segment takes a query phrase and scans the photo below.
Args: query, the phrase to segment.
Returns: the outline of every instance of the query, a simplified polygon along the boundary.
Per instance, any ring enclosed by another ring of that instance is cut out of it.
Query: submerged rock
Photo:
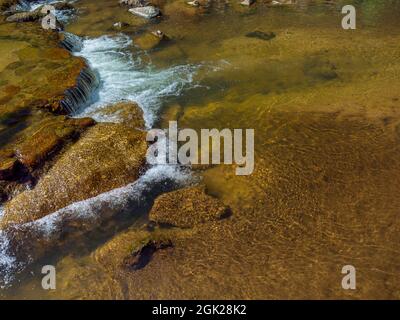
[[[69,147],[59,158],[33,189],[21,193],[6,203],[3,218],[0,223],[0,229],[12,223],[20,223],[33,221],[72,203],[93,197],[99,194],[125,185],[136,180],[139,176],[140,170],[144,164],[147,145],[145,138],[146,133],[118,124],[101,123],[94,126],[87,130],[76,143]]]
[[[118,234],[97,249],[92,255],[95,261],[108,270],[114,273],[120,271],[129,271],[141,269],[150,261],[155,252],[159,250],[173,247],[180,239],[189,237],[196,232],[191,230],[171,229],[161,229],[157,228],[152,231],[132,227],[124,232]]]
[[[185,228],[192,227],[198,224],[223,218],[229,214],[229,209],[219,200],[206,194],[204,188],[200,186],[194,186],[167,193],[160,196],[156,199],[149,215],[149,219],[160,224],[165,224]]]
[[[246,34],[246,37],[253,38],[255,38],[263,40],[268,41],[276,37],[275,33],[274,32],[270,32],[266,33],[261,31],[253,31],[255,32],[250,32]]]
[[[168,37],[163,33],[159,30],[158,30],[154,32],[149,32],[142,35],[138,37],[134,40],[134,43],[143,50],[149,50],[154,48],[168,41]]]
[[[147,6],[143,7],[140,7],[129,9],[129,13],[130,12],[135,15],[148,19],[154,18],[160,15],[161,13],[159,9],[153,6]]]
[[[168,248],[173,246],[173,242],[169,239],[164,240],[149,240],[145,243],[139,248],[130,253],[130,255],[124,258],[123,263],[126,267],[133,270],[137,270],[145,267],[150,260],[152,256],[155,252],[159,250]]]

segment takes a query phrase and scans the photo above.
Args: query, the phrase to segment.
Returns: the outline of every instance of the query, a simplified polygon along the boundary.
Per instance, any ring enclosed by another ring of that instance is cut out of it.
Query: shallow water
[[[400,53],[400,1],[354,1],[358,9],[358,30],[350,31],[341,30],[341,1],[299,1],[297,6],[271,7],[261,2],[250,8],[243,8],[232,1],[215,2],[207,12],[199,12],[179,1],[158,1],[165,16],[156,23],[147,24],[131,15],[115,1],[82,0],[75,4],[81,10],[77,18],[67,27],[67,31],[89,37],[81,54],[98,70],[103,84],[93,104],[82,110],[83,114],[97,110],[104,104],[120,98],[138,100],[145,112],[147,124],[155,127],[163,122],[158,117],[178,108],[179,126],[194,128],[255,128],[256,169],[248,178],[235,176],[233,166],[218,166],[199,172],[209,191],[231,207],[233,214],[229,219],[205,224],[195,229],[190,236],[177,239],[172,252],[159,252],[144,269],[133,272],[110,273],[93,259],[92,253],[105,241],[126,227],[127,221],[118,227],[100,229],[80,244],[70,246],[30,267],[34,276],[25,275],[20,282],[1,294],[6,297],[70,298],[399,298],[400,279],[397,271],[400,266],[398,250],[400,225],[398,220],[400,181],[399,115]],[[170,44],[154,51],[144,52],[134,46],[135,38],[146,29],[160,29],[173,39]],[[40,288],[40,265],[48,261],[57,262],[57,290],[48,293]],[[358,289],[350,292],[341,289],[341,267],[350,263],[357,268]],[[250,31],[275,32],[276,37],[268,41],[244,36]],[[129,22],[134,26],[123,35],[110,30],[115,21]],[[139,228],[146,220],[146,208],[141,217],[133,222]]]

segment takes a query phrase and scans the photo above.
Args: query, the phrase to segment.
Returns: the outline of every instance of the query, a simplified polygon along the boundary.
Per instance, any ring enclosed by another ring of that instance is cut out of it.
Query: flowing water
[[[114,121],[113,115],[103,119],[99,111],[104,105],[124,99],[136,101],[142,107],[148,128],[162,126],[166,117],[176,114],[180,127],[200,128],[255,128],[255,171],[251,176],[236,177],[232,166],[216,166],[191,174],[203,179],[209,192],[231,206],[231,218],[197,227],[189,236],[177,239],[172,252],[157,253],[146,267],[134,272],[111,273],[101,267],[92,256],[97,248],[130,225],[141,227],[147,220],[146,215],[154,195],[163,191],[162,183],[167,179],[183,183],[190,178],[176,168],[155,167],[146,173],[137,183],[67,207],[54,214],[87,214],[105,205],[108,210],[125,212],[130,218],[116,219],[107,226],[100,225],[89,235],[28,267],[28,271],[0,295],[10,298],[335,298],[399,298],[400,276],[399,240],[400,142],[400,1],[299,1],[293,6],[272,7],[261,1],[249,8],[243,8],[234,1],[214,1],[208,10],[198,10],[176,0],[156,1],[164,14],[162,19],[149,23],[133,16],[115,0],[81,0],[75,3],[79,11],[65,30],[83,38],[81,49],[74,54],[84,57],[98,75],[100,84],[91,101],[77,112],[76,116],[90,115],[100,121]],[[163,30],[171,39],[170,43],[153,51],[142,51],[134,42],[146,30]],[[57,265],[57,290],[49,292],[40,289],[40,267],[44,263]],[[357,7],[357,30],[342,30],[341,25],[341,6],[350,2]],[[357,268],[357,291],[341,290],[341,269],[348,263]],[[8,266],[18,263],[5,253],[6,239],[0,245],[1,262]],[[273,32],[277,37],[267,40],[245,36],[254,31]],[[112,24],[118,21],[128,22],[132,26],[122,32],[112,31]],[[134,201],[145,191],[147,201]]]

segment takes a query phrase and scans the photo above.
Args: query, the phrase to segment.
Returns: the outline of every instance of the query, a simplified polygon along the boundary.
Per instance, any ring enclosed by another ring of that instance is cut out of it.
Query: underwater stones
[[[262,40],[268,41],[276,37],[275,33],[273,32],[268,32],[268,33],[260,31],[254,31],[246,34],[246,37],[252,38],[256,38]]]
[[[175,228],[171,229],[167,229],[155,228],[151,231],[146,228],[136,228],[132,227],[127,230],[114,236],[114,237],[98,248],[92,253],[92,258],[105,269],[114,273],[120,271],[131,271],[140,269],[146,266],[150,261],[153,255],[159,250],[171,248],[182,239],[190,237],[196,232],[191,229],[184,230]]]
[[[206,194],[203,186],[195,186],[178,190],[163,194],[156,199],[149,215],[150,220],[160,224],[165,224],[185,228],[189,228],[202,223],[221,219],[229,215],[229,209],[219,200]]]
[[[145,163],[145,156],[147,148],[147,144],[145,139],[146,133],[118,124],[100,123],[90,128],[58,158],[50,169],[41,178],[33,189],[22,192],[5,204],[4,216],[0,223],[0,229],[12,223],[20,223],[33,221],[70,204],[93,197],[102,193],[125,185],[134,181],[139,177],[140,171]]]
[[[153,49],[161,44],[166,42],[169,39],[159,30],[158,30],[154,32],[148,32],[141,35],[134,40],[134,42],[140,49],[144,50],[148,50]]]
[[[161,13],[159,9],[153,6],[144,6],[146,7],[142,7],[132,8],[127,11],[131,12],[133,14],[143,18],[149,19],[154,18],[160,15]]]
[[[127,101],[123,101],[118,103],[106,106],[100,110],[94,112],[89,114],[89,116],[97,118],[102,121],[104,121],[120,123],[128,127],[140,129],[145,129],[145,123],[143,117],[143,112],[139,105],[133,102]]]
[[[319,80],[329,81],[338,78],[337,68],[335,64],[328,60],[317,55],[313,56],[307,57],[303,67],[304,74],[309,77],[314,79]]]

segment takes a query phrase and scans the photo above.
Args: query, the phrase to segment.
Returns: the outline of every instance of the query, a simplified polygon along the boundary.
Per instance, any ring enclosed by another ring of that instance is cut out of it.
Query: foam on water
[[[118,188],[79,202],[74,203],[42,218],[31,222],[11,227],[6,231],[0,231],[0,287],[5,287],[9,285],[15,277],[18,272],[22,270],[24,266],[35,260],[35,253],[41,251],[40,245],[46,244],[49,248],[59,240],[66,236],[66,232],[70,232],[70,226],[72,225],[76,232],[86,232],[94,229],[104,220],[122,212],[133,205],[140,206],[145,197],[144,194],[152,190],[155,185],[163,183],[167,181],[173,181],[175,187],[180,187],[190,182],[192,178],[189,172],[176,166],[164,165],[160,165],[152,167],[148,170],[136,181],[124,187]],[[30,243],[27,252],[21,252],[20,246],[17,252],[13,252],[13,246],[10,246],[10,237],[16,237]],[[40,244],[35,245],[34,242],[41,238]],[[76,226],[81,229],[79,231]]]
[[[123,100],[136,101],[142,109],[147,127],[152,128],[165,98],[182,94],[185,89],[198,86],[193,79],[196,72],[202,65],[185,64],[158,70],[150,64],[143,64],[139,55],[134,57],[132,50],[132,41],[128,36],[121,34],[113,37],[107,36],[91,39],[87,38],[82,41],[76,36],[68,35],[64,45],[76,55],[85,58],[93,71],[99,76],[100,85],[90,104],[81,108],[76,117],[89,115],[99,121],[115,122],[118,118],[114,115],[102,116],[98,112],[107,105]],[[150,168],[136,181],[124,187],[112,190],[89,199],[72,204],[35,221],[10,227],[0,232],[0,286],[7,286],[11,284],[16,275],[43,252],[41,247],[44,243],[46,248],[58,243],[66,236],[65,232],[72,230],[84,232],[95,229],[102,222],[132,206],[140,206],[143,202],[145,195],[154,190],[155,186],[168,182],[177,187],[187,184],[192,178],[190,173],[177,166],[159,164]],[[44,3],[42,2],[30,5],[32,9]],[[0,220],[3,211],[0,207]],[[55,3],[50,0],[45,3]]]
[[[110,119],[100,116],[96,116],[95,112],[108,104],[114,103],[123,100],[130,100],[138,103],[143,110],[145,121],[148,127],[152,126],[162,105],[162,100],[167,97],[180,95],[184,89],[194,85],[193,78],[200,65],[189,64],[173,66],[169,68],[158,70],[154,68],[151,64],[143,65],[139,56],[134,57],[131,51],[132,45],[132,40],[126,35],[121,34],[114,37],[104,36],[92,39],[84,39],[82,50],[74,54],[84,57],[88,61],[90,66],[100,75],[101,83],[96,102],[85,108],[76,116],[85,116],[89,114],[99,121],[112,121],[115,119]]]
[[[9,249],[9,240],[7,236],[4,231],[0,230],[0,284],[0,288],[2,288],[12,280],[13,276],[13,271],[16,266],[16,258],[10,254]],[[0,220],[2,219],[4,212],[3,206],[0,206]]]

